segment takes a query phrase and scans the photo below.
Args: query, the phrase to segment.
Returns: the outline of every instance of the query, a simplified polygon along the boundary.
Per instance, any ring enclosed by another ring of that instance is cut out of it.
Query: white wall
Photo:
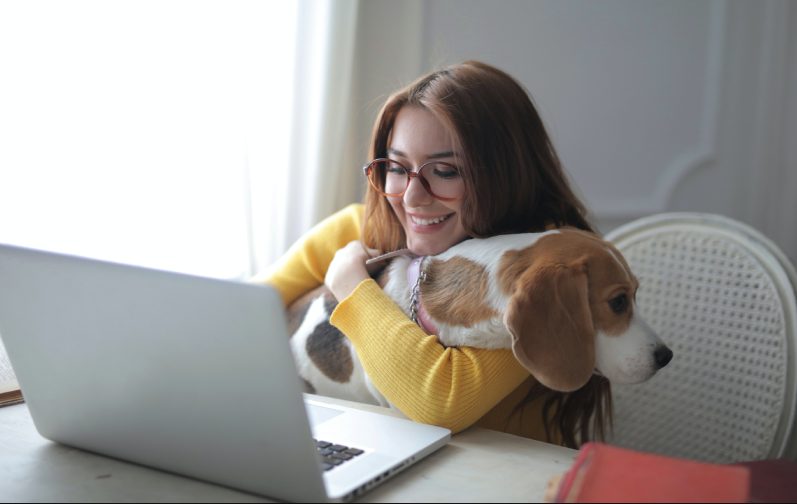
[[[364,1],[360,7],[353,137],[362,161],[375,114],[387,93],[421,74],[445,64],[474,58],[497,66],[519,79],[529,89],[550,131],[563,162],[597,218],[602,232],[644,215],[668,211],[699,211],[723,214],[751,224],[775,240],[793,258],[797,258],[797,2],[786,0],[674,0],[641,3],[635,0],[557,1],[408,0],[401,2]]]

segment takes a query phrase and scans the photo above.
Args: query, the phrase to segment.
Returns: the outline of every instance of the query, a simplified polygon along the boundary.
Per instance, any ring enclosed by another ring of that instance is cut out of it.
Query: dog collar
[[[415,322],[429,335],[437,335],[438,331],[434,324],[431,320],[421,300],[420,284],[426,277],[425,273],[421,271],[421,264],[426,256],[418,256],[411,260],[407,270],[407,276],[409,285],[411,289],[410,304],[411,319]]]

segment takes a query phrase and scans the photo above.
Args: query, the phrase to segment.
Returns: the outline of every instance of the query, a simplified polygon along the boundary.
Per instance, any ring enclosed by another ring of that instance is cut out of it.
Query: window
[[[263,164],[256,169],[274,174],[273,190],[279,191],[280,175],[287,164],[296,18],[295,2],[96,1],[0,2],[0,177],[0,242],[218,278],[243,279],[253,274],[250,179],[251,162]]]

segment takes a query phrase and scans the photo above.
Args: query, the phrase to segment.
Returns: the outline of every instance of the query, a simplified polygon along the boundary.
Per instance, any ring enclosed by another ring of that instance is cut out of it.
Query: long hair
[[[391,95],[377,117],[371,140],[369,159],[385,158],[396,117],[404,106],[413,106],[428,110],[442,123],[451,137],[459,155],[457,162],[467,189],[460,215],[462,224],[469,237],[484,238],[505,234],[543,231],[548,224],[567,225],[593,232],[593,225],[585,207],[575,194],[529,94],[521,84],[503,71],[481,62],[466,61],[430,73]],[[406,247],[406,235],[388,200],[369,185],[366,194],[362,237],[366,246],[387,252]],[[590,416],[611,392],[607,386],[565,394],[550,393],[549,398],[559,398],[553,419],[566,443],[573,439],[576,426],[571,420],[576,407],[589,409]],[[574,398],[596,394],[596,399],[574,401]],[[604,414],[611,417],[611,410],[601,410],[601,427]],[[541,389],[537,388],[529,394],[539,398]],[[549,419],[546,413],[544,423],[549,432]]]
[[[613,406],[610,383],[605,377],[593,375],[583,387],[570,393],[552,391],[538,382],[532,388],[525,398],[520,401],[513,411],[513,415],[522,414],[524,407],[542,397],[546,397],[542,407],[543,423],[546,434],[546,441],[550,443],[555,439],[551,424],[555,425],[562,443],[566,447],[577,449],[580,445],[592,440],[605,441],[605,433],[607,425],[612,430],[613,414]]]

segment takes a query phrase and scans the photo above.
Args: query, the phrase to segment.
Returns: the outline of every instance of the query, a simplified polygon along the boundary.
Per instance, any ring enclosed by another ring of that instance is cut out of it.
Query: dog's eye
[[[614,298],[609,301],[610,307],[615,313],[620,314],[624,313],[627,309],[629,304],[627,294],[620,294]]]

